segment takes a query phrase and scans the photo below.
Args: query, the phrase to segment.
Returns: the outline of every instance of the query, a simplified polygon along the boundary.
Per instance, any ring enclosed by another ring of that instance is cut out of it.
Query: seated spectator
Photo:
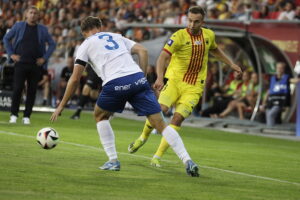
[[[209,62],[208,65],[209,66],[208,69],[206,83],[206,90],[205,88],[206,93],[205,95],[206,97],[205,102],[208,102],[213,98],[214,94],[216,88],[220,87],[219,84],[219,69],[218,62]]]
[[[212,118],[218,117],[218,114],[225,110],[230,101],[236,98],[237,92],[241,84],[241,82],[240,78],[237,73],[234,73],[234,79],[228,84],[223,88],[219,87],[212,88],[213,91],[214,89],[213,105],[204,110],[200,112],[200,115],[204,117],[214,117]]]
[[[258,11],[253,11],[252,16],[254,19],[270,19],[269,7],[266,5],[262,5],[264,6],[260,6],[260,10]]]
[[[250,72],[244,70],[242,78],[242,82],[235,94],[236,94],[235,98],[231,100],[226,108],[223,112],[219,114],[219,117],[223,118],[230,114],[230,113],[238,108],[238,104],[241,102],[244,102],[248,107],[249,105],[249,101],[248,103],[246,99],[246,95],[250,90],[251,92],[250,76]]]
[[[249,90],[247,90],[246,97],[239,102],[238,101],[237,107],[239,118],[240,119],[244,119],[245,117],[245,113],[252,113],[256,103],[258,94],[259,91],[257,90],[259,89],[258,84],[258,74],[255,72],[254,71],[251,75]]]
[[[222,20],[226,19],[230,19],[231,17],[231,13],[230,13],[228,5],[226,3],[222,3],[224,4],[220,4],[218,7],[219,13],[218,19]]]
[[[294,6],[295,5],[291,2],[286,1],[288,2],[285,3],[284,10],[284,11],[280,13],[279,17],[278,15],[278,20],[293,20],[295,15]]]
[[[50,88],[50,81],[48,73],[48,71],[44,69],[43,68],[40,80],[38,83],[38,89],[42,89],[43,91],[43,101],[42,105],[44,106],[48,105],[49,94]]]

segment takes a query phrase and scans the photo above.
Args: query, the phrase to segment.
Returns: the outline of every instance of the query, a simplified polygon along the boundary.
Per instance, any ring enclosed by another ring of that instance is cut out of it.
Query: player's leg
[[[9,122],[12,123],[16,123],[17,121],[18,113],[21,100],[22,92],[24,88],[26,77],[26,72],[25,68],[21,65],[17,63],[14,68],[14,75],[13,88],[12,101],[11,110],[11,114]]]
[[[170,126],[167,126],[165,122],[163,120],[160,113],[156,113],[148,116],[147,117],[150,122],[162,135],[166,140],[176,154],[182,161],[185,164],[188,175],[193,176],[199,176],[198,170],[199,170],[197,165],[192,161],[184,145],[182,140],[177,131]]]
[[[220,113],[219,117],[223,118],[224,117],[225,117],[229,114],[238,107],[237,106],[237,105],[239,101],[237,100],[232,100],[228,105],[226,109],[221,113]]]
[[[27,78],[27,92],[25,106],[23,121],[24,124],[30,124],[29,118],[30,118],[32,111],[33,106],[35,101],[38,84],[38,82],[40,78],[41,71],[40,68],[34,65],[35,66],[29,66],[32,68],[28,71]]]
[[[199,100],[200,99],[200,95],[201,93],[193,88],[191,88],[188,85],[186,91],[190,91],[188,92],[181,93],[181,95],[178,99],[176,105],[174,116],[172,118],[170,125],[173,128],[178,132],[180,130],[182,122],[192,113],[193,109]],[[156,152],[151,161],[151,165],[154,166],[159,167],[161,166],[160,161],[161,157],[162,157],[169,147],[169,146],[165,138],[162,138],[159,146]]]
[[[178,133],[171,127],[166,125],[164,121],[162,116],[161,109],[153,92],[148,84],[141,84],[144,86],[142,87],[137,86],[137,88],[144,88],[144,90],[139,90],[136,94],[131,96],[128,101],[133,107],[140,116],[146,115],[151,125],[160,132],[178,156],[186,166],[187,173],[192,176],[199,176],[198,171],[198,167],[191,159],[185,148],[183,143]]]
[[[109,117],[113,114],[111,112],[103,110],[99,106],[95,105],[94,114],[95,119],[96,121],[97,129],[100,139],[101,143],[106,154],[109,159],[104,165],[99,168],[105,170],[119,171],[120,169],[120,163],[118,160],[115,144],[115,136],[109,121]]]
[[[89,100],[89,99],[91,88],[89,85],[85,84],[82,90],[82,93],[79,99],[79,100],[76,112],[71,116],[71,119],[78,119],[80,118],[80,114],[84,106]]]
[[[133,142],[128,146],[128,149],[129,153],[134,153],[145,144],[151,133],[154,128],[153,127],[150,123],[148,119],[147,118],[143,129],[143,130],[142,134]],[[164,113],[168,111],[168,107],[164,105],[160,105],[162,110]],[[162,115],[163,119],[165,118]]]
[[[243,120],[244,118],[244,111],[246,108],[247,107],[245,103],[243,102],[238,102],[237,105],[237,109],[239,117],[239,119]]]
[[[159,100],[158,100],[161,106],[161,110],[165,113],[167,112],[173,103],[174,103],[178,96],[177,97],[178,94],[176,84],[171,81],[168,81],[164,87],[161,93],[160,92]],[[142,134],[133,142],[128,146],[128,150],[130,153],[134,153],[146,142],[150,135],[152,130],[153,130],[153,127],[149,121],[150,120],[146,120],[145,125],[144,125]]]
[[[281,111],[281,107],[279,106],[272,106],[272,107],[266,110],[266,120],[267,126],[274,126],[276,122],[276,117]]]
[[[96,102],[94,115],[96,120],[98,133],[104,150],[109,159],[100,169],[117,171],[120,170],[120,163],[118,160],[115,144],[115,136],[109,121],[109,117],[115,112],[122,112],[124,108],[126,102],[126,98],[121,98],[126,93],[123,91],[116,91],[114,85],[122,85],[123,83],[121,78],[121,80],[117,79],[107,83],[103,88]]]
[[[157,167],[161,167],[160,161],[161,157],[162,157],[169,147],[169,145],[164,137],[162,137],[159,146],[152,159],[150,164],[153,166]],[[172,128],[178,132],[180,131],[181,127],[182,126],[178,124],[181,124],[184,120],[184,119],[180,114],[175,112],[171,122],[172,123],[168,125],[172,127]]]

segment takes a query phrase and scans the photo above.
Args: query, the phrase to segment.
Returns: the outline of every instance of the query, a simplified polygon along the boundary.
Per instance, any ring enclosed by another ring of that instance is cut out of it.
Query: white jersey
[[[93,69],[96,73],[103,81],[103,85],[112,80],[121,77],[136,73],[142,71],[138,65],[133,59],[131,55],[131,49],[136,43],[133,41],[121,36],[122,35],[108,32],[99,32],[85,39],[78,49],[76,57],[76,61],[82,61],[86,63],[90,63]]]

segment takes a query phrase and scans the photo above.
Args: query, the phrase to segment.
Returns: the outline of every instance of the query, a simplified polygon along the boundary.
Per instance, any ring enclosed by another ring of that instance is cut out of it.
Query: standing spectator
[[[25,82],[27,79],[27,94],[23,119],[23,124],[30,124],[30,117],[34,103],[38,84],[42,68],[47,68],[47,61],[51,55],[55,48],[55,43],[51,37],[46,27],[38,23],[39,16],[39,12],[37,8],[32,6],[27,9],[25,16],[26,17],[25,21],[17,22],[12,28],[4,37],[3,41],[9,57],[14,63],[15,72],[14,73],[14,84],[11,110],[10,123],[16,123],[17,120],[22,92],[24,88]],[[48,44],[48,47],[46,51],[46,44]]]
[[[285,63],[279,62],[276,65],[276,74],[271,77],[270,82],[269,90],[268,90],[263,102],[263,109],[266,108],[266,121],[268,126],[273,126],[277,123],[280,123],[281,114],[284,108],[284,107],[289,106],[290,100],[290,90],[289,86],[290,78],[288,74],[285,74]]]

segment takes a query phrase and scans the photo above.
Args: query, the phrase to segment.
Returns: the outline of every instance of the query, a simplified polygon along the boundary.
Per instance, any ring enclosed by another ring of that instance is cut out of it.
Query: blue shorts
[[[134,74],[112,80],[108,82],[104,85],[100,94],[97,101],[97,105],[104,110],[112,112],[117,112],[121,113],[122,112],[127,101],[131,104],[139,116],[146,116],[157,113],[161,112],[161,109],[156,97],[143,73],[139,72]]]

